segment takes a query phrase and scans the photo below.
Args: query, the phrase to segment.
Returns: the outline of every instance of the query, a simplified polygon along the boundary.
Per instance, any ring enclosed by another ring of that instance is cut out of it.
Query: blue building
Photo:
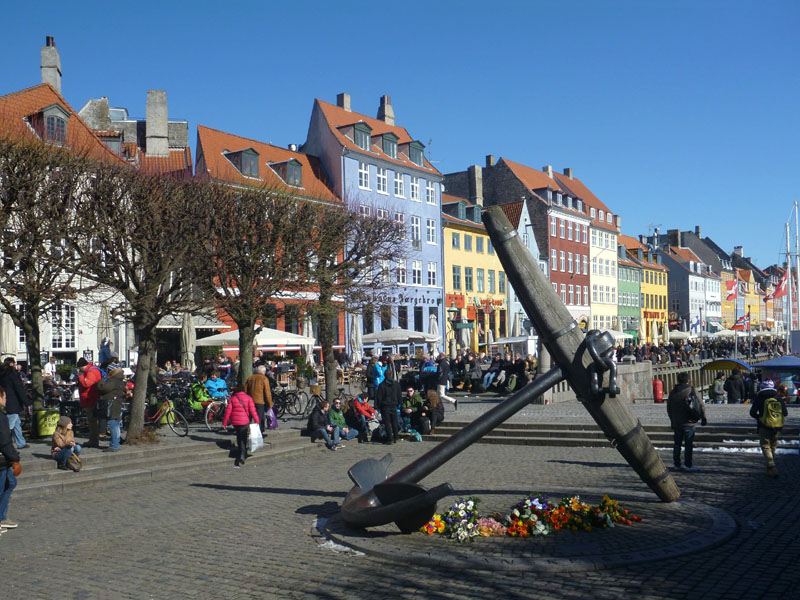
[[[444,281],[441,207],[442,175],[425,157],[423,144],[409,135],[405,128],[396,126],[389,96],[381,97],[377,119],[351,111],[349,94],[338,94],[336,105],[315,99],[307,137],[301,151],[319,158],[336,194],[349,204],[358,206],[362,213],[397,220],[408,228],[408,247],[405,258],[400,258],[389,265],[379,265],[387,274],[386,286],[375,291],[372,305],[364,307],[362,314],[363,333],[367,334],[395,327],[429,333],[433,320],[440,336],[444,329]]]

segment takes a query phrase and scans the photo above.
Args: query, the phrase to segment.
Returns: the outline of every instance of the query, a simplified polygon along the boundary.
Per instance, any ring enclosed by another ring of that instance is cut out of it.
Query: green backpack
[[[784,425],[784,418],[782,405],[779,399],[773,396],[765,399],[762,414],[759,419],[759,422],[765,427],[772,429],[781,429]]]

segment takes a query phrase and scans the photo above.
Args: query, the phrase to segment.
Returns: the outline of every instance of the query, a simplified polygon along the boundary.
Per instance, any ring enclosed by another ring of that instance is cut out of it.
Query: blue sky
[[[799,195],[798,132],[800,2],[716,1],[535,1],[523,2],[264,2],[14,3],[4,7],[5,25],[0,44],[0,95],[40,83],[39,54],[46,35],[54,35],[62,60],[64,96],[77,111],[87,99],[108,96],[112,106],[126,106],[132,116],[143,116],[147,89],[167,89],[170,117],[189,119],[192,140],[198,123],[282,146],[304,142],[314,97],[334,102],[337,92],[351,93],[353,110],[375,116],[381,95],[390,94],[398,123],[428,146],[431,158],[443,173],[462,170],[491,154],[535,167],[571,168],[623,221],[623,234],[649,233],[653,227],[691,229],[696,225],[727,250],[738,244],[762,266],[777,262],[785,248],[784,226]]]

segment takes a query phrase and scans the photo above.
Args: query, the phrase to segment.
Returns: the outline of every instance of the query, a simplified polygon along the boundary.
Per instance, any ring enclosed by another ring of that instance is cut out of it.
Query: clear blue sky
[[[624,234],[648,233],[651,227],[691,229],[696,225],[727,250],[738,244],[763,267],[777,261],[785,245],[784,225],[800,192],[798,132],[800,2],[792,1],[533,1],[523,2],[262,2],[153,2],[7,3],[0,47],[0,95],[40,83],[39,54],[46,35],[54,35],[62,59],[64,96],[77,111],[87,99],[108,96],[112,106],[127,106],[132,116],[143,116],[147,89],[167,89],[170,117],[189,119],[192,141],[197,123],[283,146],[304,141],[314,97],[334,102],[337,92],[351,93],[353,110],[375,116],[381,94],[390,94],[398,123],[427,145],[432,159],[443,173],[465,169],[492,154],[535,167],[571,168],[623,221]]]

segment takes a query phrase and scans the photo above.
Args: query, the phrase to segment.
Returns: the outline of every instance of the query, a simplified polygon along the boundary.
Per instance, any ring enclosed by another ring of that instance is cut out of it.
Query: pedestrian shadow
[[[312,504],[300,507],[294,512],[297,514],[309,515],[314,515],[318,517],[328,518],[338,513],[340,509],[340,504],[334,501],[328,501],[321,504]]]
[[[558,459],[546,460],[546,462],[550,463],[569,464],[589,467],[612,468],[623,468],[630,469],[630,465],[623,463],[615,463],[599,462],[581,461]]]
[[[344,498],[348,492],[342,492],[319,490],[257,486],[241,486],[220,484],[200,483],[191,483],[190,487],[196,487],[214,489],[222,491],[235,491],[293,495],[301,496],[338,497]]]

